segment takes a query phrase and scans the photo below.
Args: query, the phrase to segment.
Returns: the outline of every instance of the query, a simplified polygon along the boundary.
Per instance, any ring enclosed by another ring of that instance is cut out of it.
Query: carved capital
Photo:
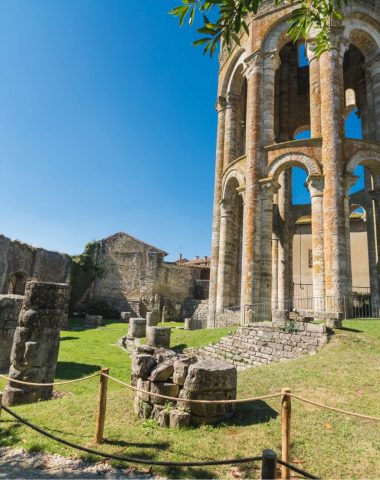
[[[359,177],[353,174],[346,174],[345,177],[344,181],[345,187],[345,194],[346,198],[349,198],[349,191],[355,184],[359,178]]]
[[[219,96],[217,99],[216,106],[216,110],[218,113],[225,110],[227,106],[227,101],[225,96]]]
[[[237,108],[241,100],[241,96],[233,93],[231,92],[229,92],[226,97],[226,108]]]
[[[311,198],[319,197],[323,196],[324,188],[324,177],[319,175],[309,175],[307,179],[306,184],[310,194]]]
[[[265,53],[264,60],[264,69],[269,69],[274,71],[275,72],[279,67],[281,63],[281,59],[279,54],[277,50],[272,50],[272,51]]]
[[[261,189],[262,194],[266,197],[273,197],[273,195],[279,191],[280,185],[272,178],[265,178],[261,180],[259,180],[259,182]]]
[[[247,58],[244,60],[245,68],[243,74],[247,79],[247,80],[253,76],[255,74],[262,71],[263,61],[263,56],[261,50],[258,50]]]
[[[227,218],[232,217],[232,209],[231,205],[229,201],[225,199],[222,199],[220,203],[220,214],[221,218]]]

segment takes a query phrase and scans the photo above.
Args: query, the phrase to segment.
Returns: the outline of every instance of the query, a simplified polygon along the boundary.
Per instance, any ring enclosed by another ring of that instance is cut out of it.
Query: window
[[[313,254],[311,249],[308,249],[308,266],[309,268],[313,268]]]

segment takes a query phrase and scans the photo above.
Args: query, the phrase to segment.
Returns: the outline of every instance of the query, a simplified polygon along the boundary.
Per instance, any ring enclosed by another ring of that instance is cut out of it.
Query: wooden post
[[[262,462],[262,474],[261,476],[262,480],[275,480],[277,475],[276,476],[277,466],[277,456],[276,454],[273,450],[267,449],[263,451]]]
[[[291,414],[291,395],[290,397],[291,390],[287,388],[282,389],[281,408],[282,435],[282,461],[289,463],[290,445]],[[281,466],[281,480],[288,480],[290,477],[290,470],[285,466]]]
[[[109,374],[109,368],[102,368],[101,371],[99,383],[98,408],[97,413],[96,426],[95,443],[100,444],[103,442],[104,428],[106,413],[107,394],[108,382],[108,378],[102,374]]]

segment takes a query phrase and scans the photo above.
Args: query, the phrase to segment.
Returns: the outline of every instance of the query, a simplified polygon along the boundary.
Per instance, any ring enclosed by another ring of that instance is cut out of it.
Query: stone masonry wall
[[[6,294],[11,293],[23,294],[26,281],[30,279],[47,282],[67,283],[69,281],[71,260],[68,255],[57,252],[50,251],[40,248],[36,248],[16,240],[12,240],[0,234],[0,293]],[[12,290],[15,286],[16,291]]]
[[[242,368],[246,368],[258,366],[278,361],[292,359],[305,355],[310,355],[314,354],[324,346],[328,341],[328,337],[325,325],[310,324],[308,323],[296,323],[297,330],[290,333],[284,331],[285,327],[274,326],[270,323],[261,323],[254,326],[242,327],[235,334],[231,334],[221,339],[219,343],[202,348],[196,355],[206,358],[214,358]]]

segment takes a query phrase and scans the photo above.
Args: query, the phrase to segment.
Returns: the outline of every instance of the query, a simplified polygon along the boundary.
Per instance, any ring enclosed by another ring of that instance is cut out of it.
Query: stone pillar
[[[273,181],[265,179],[260,182],[261,186],[261,219],[262,223],[261,236],[261,253],[260,257],[261,261],[260,296],[260,303],[271,305],[272,287],[272,244],[271,244],[273,229],[273,196],[278,187]]]
[[[291,289],[292,275],[292,244],[291,240],[292,206],[291,175],[291,171],[289,169],[279,175],[279,180],[278,203],[280,222],[280,239],[278,251],[278,292],[279,308],[280,310],[285,308],[284,301],[290,300],[292,288]]]
[[[263,115],[262,119],[263,125],[263,144],[268,145],[273,144],[275,140],[275,84],[276,72],[280,64],[280,58],[277,51],[273,51],[265,54],[263,65]]]
[[[320,68],[319,59],[315,53],[315,49],[316,45],[314,40],[309,40],[307,46],[307,55],[309,60],[310,82],[310,118],[311,138],[320,138],[322,133],[321,124],[321,101],[320,78]]]
[[[380,302],[379,297],[380,275],[380,190],[376,184],[376,189],[368,192],[372,201],[373,222],[373,226],[374,236],[373,234],[374,245],[371,246],[375,253],[375,265],[369,265],[370,269],[376,272],[377,280],[377,289],[372,292],[371,288],[373,310],[375,310],[374,314],[377,316],[379,313],[379,308]]]
[[[240,96],[232,93],[228,93],[225,114],[225,131],[224,154],[224,171],[237,157],[237,142],[238,144],[237,133],[238,129],[237,127],[239,106],[240,104]]]
[[[313,265],[313,294],[314,312],[321,312],[325,310],[325,287],[324,254],[323,206],[324,176],[309,176],[307,183],[311,199],[312,227],[312,243]]]
[[[349,193],[352,186],[357,182],[358,176],[346,174],[345,181],[345,199],[344,197],[345,215],[346,244],[347,254],[347,293],[350,298],[352,294],[352,270],[351,247],[351,230],[350,219],[351,213],[350,198]],[[351,305],[351,302],[348,304]],[[347,314],[350,312],[346,312]]]
[[[368,71],[372,87],[372,95],[373,107],[374,123],[376,127],[376,131],[373,131],[373,139],[380,143],[380,54],[375,59],[366,64],[365,67]]]
[[[321,108],[323,142],[322,149],[322,159],[325,179],[324,200],[323,208],[324,212],[325,264],[325,282],[326,294],[334,298],[332,309],[339,314],[343,311],[343,303],[347,290],[347,260],[345,223],[343,165],[344,139],[344,133],[343,114],[345,101],[343,83],[343,58],[344,52],[341,41],[343,28],[339,27],[331,27],[331,49],[323,53],[320,58]]]
[[[212,328],[214,324],[214,320],[216,308],[218,268],[219,258],[220,226],[220,204],[222,197],[222,183],[224,151],[225,129],[225,115],[226,101],[224,97],[219,97],[217,106],[218,116],[217,150],[216,159],[214,202],[213,221],[212,234],[212,253],[210,275],[209,300],[209,305],[208,328]]]
[[[153,347],[169,349],[170,348],[171,328],[163,327],[148,327],[146,331],[146,339],[147,345]]]
[[[278,267],[279,233],[279,228],[280,222],[278,208],[278,193],[274,194],[273,211],[273,215],[274,219],[273,223],[272,244],[272,310],[278,310]]]
[[[220,205],[220,235],[219,258],[218,273],[217,284],[218,286],[216,304],[216,312],[218,313],[223,312],[224,307],[228,305],[229,297],[229,276],[231,273],[230,269],[231,255],[231,241],[230,237],[233,224],[233,219],[231,207],[224,199]]]
[[[17,325],[19,316],[23,301],[23,296],[13,295],[0,295],[0,372],[7,373],[10,366],[10,358],[13,342],[14,335]]]
[[[26,284],[25,295],[14,338],[9,375],[11,379],[34,383],[50,383],[54,382],[60,342],[60,330],[67,318],[70,290],[68,285],[64,284],[47,283],[32,281]],[[18,384],[10,380],[4,392],[3,403],[9,406],[51,399],[53,387],[34,387]]]
[[[290,137],[289,126],[289,107],[290,109],[289,100],[289,65],[287,61],[281,65],[280,73],[279,98],[279,133],[280,141],[283,142],[288,141]]]
[[[244,305],[251,305],[258,302],[260,275],[260,234],[261,230],[260,213],[261,209],[260,202],[260,190],[259,181],[261,173],[263,153],[261,148],[262,142],[262,114],[263,64],[261,52],[259,50],[246,60],[247,67],[244,73],[247,79],[248,92],[247,97],[247,150],[246,173],[246,183],[244,219],[243,257],[242,266],[243,272],[242,299],[243,311],[245,309]],[[250,319],[245,318],[246,323],[250,323]]]

